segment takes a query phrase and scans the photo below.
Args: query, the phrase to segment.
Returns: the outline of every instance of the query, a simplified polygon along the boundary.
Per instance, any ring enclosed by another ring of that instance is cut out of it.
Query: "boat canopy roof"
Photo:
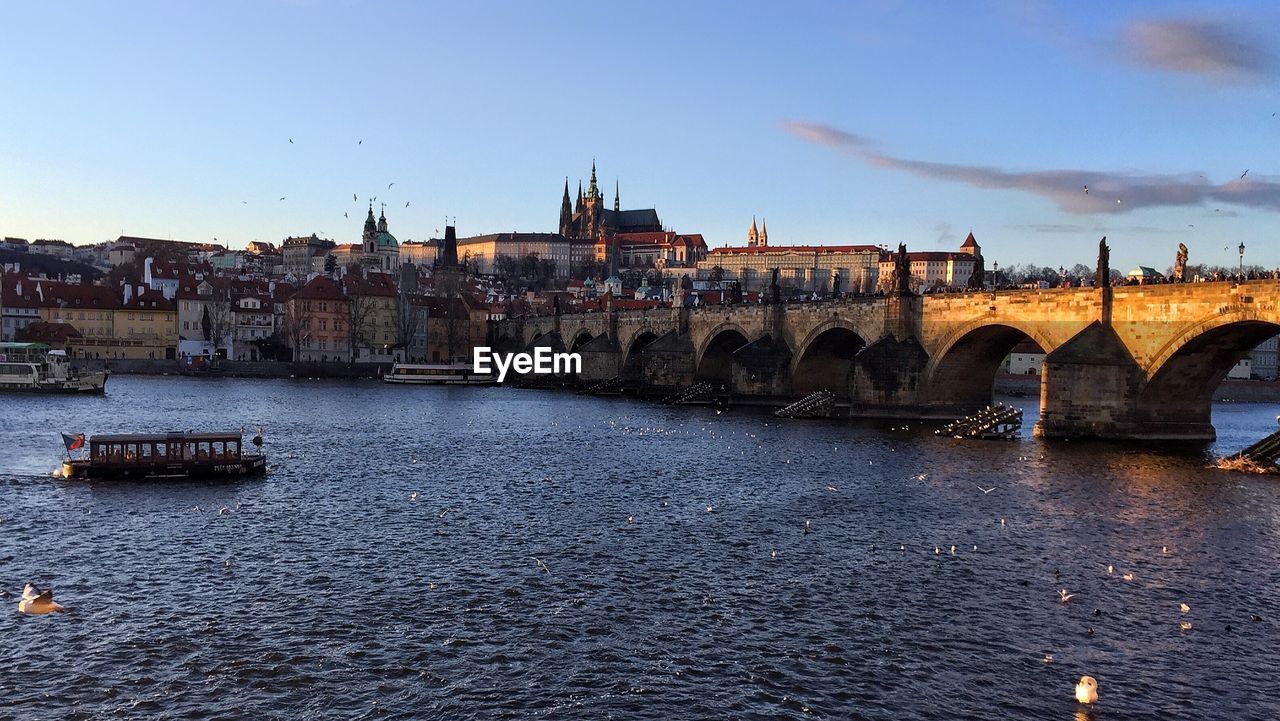
[[[37,342],[0,342],[0,351],[19,350],[46,350],[50,347],[48,344]]]
[[[242,433],[238,431],[214,432],[175,431],[175,432],[144,434],[105,434],[93,436],[90,440],[91,444],[106,443],[157,442],[189,442],[242,440]]]

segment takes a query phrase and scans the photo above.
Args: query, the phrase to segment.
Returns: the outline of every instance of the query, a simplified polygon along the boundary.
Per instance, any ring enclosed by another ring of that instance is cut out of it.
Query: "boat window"
[[[185,460],[191,460],[197,458],[197,448],[195,442],[186,442]]]
[[[140,446],[140,459],[145,462],[150,462],[153,452],[153,444],[149,443],[142,443]]]
[[[166,460],[167,452],[167,443],[156,443],[154,453],[156,461],[162,461]]]
[[[126,462],[136,462],[138,455],[138,445],[135,443],[127,443],[125,446],[125,458]]]
[[[239,459],[241,455],[240,441],[233,441],[228,443],[227,447],[228,457],[235,459]]]
[[[211,451],[210,442],[197,442],[197,458],[204,459],[209,459]]]
[[[175,442],[171,441],[168,445],[169,447],[169,456],[176,460],[180,460],[183,455],[183,444],[180,442]]]
[[[211,443],[212,457],[216,459],[221,459],[224,457],[225,449],[224,451],[225,444],[219,441]]]

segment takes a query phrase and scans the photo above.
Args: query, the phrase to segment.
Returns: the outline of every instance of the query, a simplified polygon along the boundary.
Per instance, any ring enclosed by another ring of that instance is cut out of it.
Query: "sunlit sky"
[[[385,203],[391,231],[401,240],[430,238],[454,215],[461,235],[517,230],[555,232],[564,181],[586,180],[594,157],[609,201],[619,181],[623,208],[654,207],[672,230],[703,233],[711,247],[742,244],[753,215],[766,217],[771,244],[904,243],[916,251],[955,248],[972,229],[990,261],[1050,265],[1093,264],[1099,236],[1108,235],[1114,266],[1170,266],[1179,241],[1190,247],[1191,261],[1235,265],[1243,241],[1246,262],[1280,267],[1280,69],[1273,27],[1280,27],[1280,7],[1256,3],[860,3],[694,2],[572,3],[264,2],[10,3],[3,12],[5,39],[0,45],[0,235],[91,243],[124,234],[243,245],[314,232],[341,242],[358,241],[369,197]]]

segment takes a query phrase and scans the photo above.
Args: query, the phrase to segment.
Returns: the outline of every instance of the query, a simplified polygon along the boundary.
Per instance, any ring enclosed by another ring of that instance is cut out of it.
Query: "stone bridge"
[[[495,345],[506,351],[541,346],[582,353],[581,383],[621,376],[654,393],[668,393],[704,380],[725,384],[736,399],[781,403],[822,388],[833,391],[853,416],[952,417],[989,404],[997,368],[1013,347],[1028,337],[1047,353],[1042,373],[1041,418],[1035,430],[1041,436],[1171,439],[1212,439],[1211,394],[1230,369],[1261,341],[1280,332],[1280,280],[891,296],[802,303],[658,308],[640,311],[612,311],[508,319],[495,325]]]

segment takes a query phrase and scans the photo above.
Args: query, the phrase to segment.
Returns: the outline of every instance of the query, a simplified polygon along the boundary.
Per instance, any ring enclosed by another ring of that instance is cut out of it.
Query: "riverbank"
[[[294,377],[317,378],[378,378],[391,370],[391,363],[292,362],[257,361],[222,361],[222,372],[213,377],[252,378],[287,378]],[[109,370],[112,374],[135,375],[182,375],[182,364],[176,360],[125,359],[106,360],[75,360],[75,367],[90,370]]]

